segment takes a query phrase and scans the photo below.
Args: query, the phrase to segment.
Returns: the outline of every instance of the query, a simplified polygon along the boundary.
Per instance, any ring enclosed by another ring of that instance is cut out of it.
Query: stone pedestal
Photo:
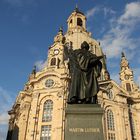
[[[102,117],[104,112],[100,105],[94,104],[75,104],[69,105],[69,103],[66,109],[66,114],[65,131],[65,140],[104,140],[103,130],[102,121]]]

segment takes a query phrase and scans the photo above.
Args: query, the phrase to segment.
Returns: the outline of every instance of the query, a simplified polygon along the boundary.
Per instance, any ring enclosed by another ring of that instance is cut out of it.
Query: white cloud
[[[14,94],[13,93],[4,89],[0,86],[0,98],[1,96],[0,101],[0,114],[5,111],[9,111],[7,110],[10,109],[12,102],[13,104]]]
[[[0,86],[0,98],[1,96],[0,101],[0,136],[2,140],[6,139],[7,132],[8,118],[9,120],[8,112],[11,108],[14,101],[15,95],[16,94],[14,94],[10,91],[5,90],[5,89]]]
[[[12,106],[12,104],[14,100],[12,99],[15,98],[11,96],[14,94],[6,90],[1,87],[0,88],[0,98],[1,96],[0,101],[0,124],[7,124],[8,122],[8,109],[9,111]]]
[[[134,68],[134,78],[136,82],[139,86],[140,88],[140,68]]]
[[[86,12],[86,16],[88,19],[94,16],[96,13],[101,12],[105,15],[104,16],[115,14],[116,12],[110,8],[101,6],[98,6],[94,7]]]
[[[8,127],[8,125],[4,125],[6,124],[2,125],[4,124],[0,125],[0,140],[6,140],[7,133]]]
[[[110,14],[116,14],[116,12],[110,8],[105,7],[103,8],[104,16],[106,16]]]
[[[46,65],[47,67],[47,61],[40,60],[35,62],[35,66],[36,66],[38,70],[42,70]]]
[[[3,112],[5,113],[0,114],[0,125],[3,124],[7,124],[8,122],[9,117],[7,112]]]
[[[126,5],[125,9],[125,13],[119,18],[119,23],[122,24],[127,24],[125,25],[130,24],[134,24],[136,22],[140,21],[140,2],[133,2],[131,3]]]
[[[132,34],[134,30],[136,25],[139,23],[140,23],[140,2],[133,2],[128,4],[127,4],[125,8],[124,12],[120,17],[116,18],[113,17],[110,21],[110,30],[104,35],[100,41],[103,48],[108,57],[108,58],[117,57],[119,56],[120,58],[120,54],[122,51],[126,51],[127,53],[131,51],[131,58],[133,57],[132,54],[134,55],[135,54],[133,51],[137,46],[138,48],[139,41],[140,43],[139,39],[132,38],[131,35]]]
[[[95,7],[91,9],[86,12],[86,17],[89,18],[93,16],[94,16],[94,14],[100,9],[97,7]]]

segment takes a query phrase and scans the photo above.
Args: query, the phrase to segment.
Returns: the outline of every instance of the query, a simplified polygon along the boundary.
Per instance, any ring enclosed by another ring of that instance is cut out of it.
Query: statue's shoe
[[[70,101],[66,102],[69,104],[77,104],[77,99],[75,98],[71,98]]]

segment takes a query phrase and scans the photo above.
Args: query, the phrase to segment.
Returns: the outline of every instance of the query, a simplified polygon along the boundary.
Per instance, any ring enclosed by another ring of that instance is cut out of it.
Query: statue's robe
[[[73,97],[77,99],[78,100],[83,100],[91,97],[96,96],[99,90],[98,82],[97,79],[100,75],[102,67],[102,63],[100,62],[98,57],[90,52],[86,50],[81,49],[77,49],[77,50],[72,51],[69,53],[70,69],[70,74],[71,78],[70,85],[70,91],[68,97],[68,102],[70,102]]]

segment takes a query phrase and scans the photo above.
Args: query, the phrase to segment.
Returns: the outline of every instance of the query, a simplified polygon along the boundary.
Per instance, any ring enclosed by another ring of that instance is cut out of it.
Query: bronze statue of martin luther
[[[69,64],[70,78],[71,76],[70,82],[70,86],[68,98],[68,104],[81,104],[79,103],[86,104],[96,104],[97,102],[97,94],[99,90],[98,82],[97,79],[100,75],[102,67],[102,64],[100,60],[104,56],[97,56],[89,51],[89,44],[85,41],[81,44],[81,48],[79,49],[73,50],[72,48],[68,48],[66,45],[64,48],[65,55],[69,58]]]

